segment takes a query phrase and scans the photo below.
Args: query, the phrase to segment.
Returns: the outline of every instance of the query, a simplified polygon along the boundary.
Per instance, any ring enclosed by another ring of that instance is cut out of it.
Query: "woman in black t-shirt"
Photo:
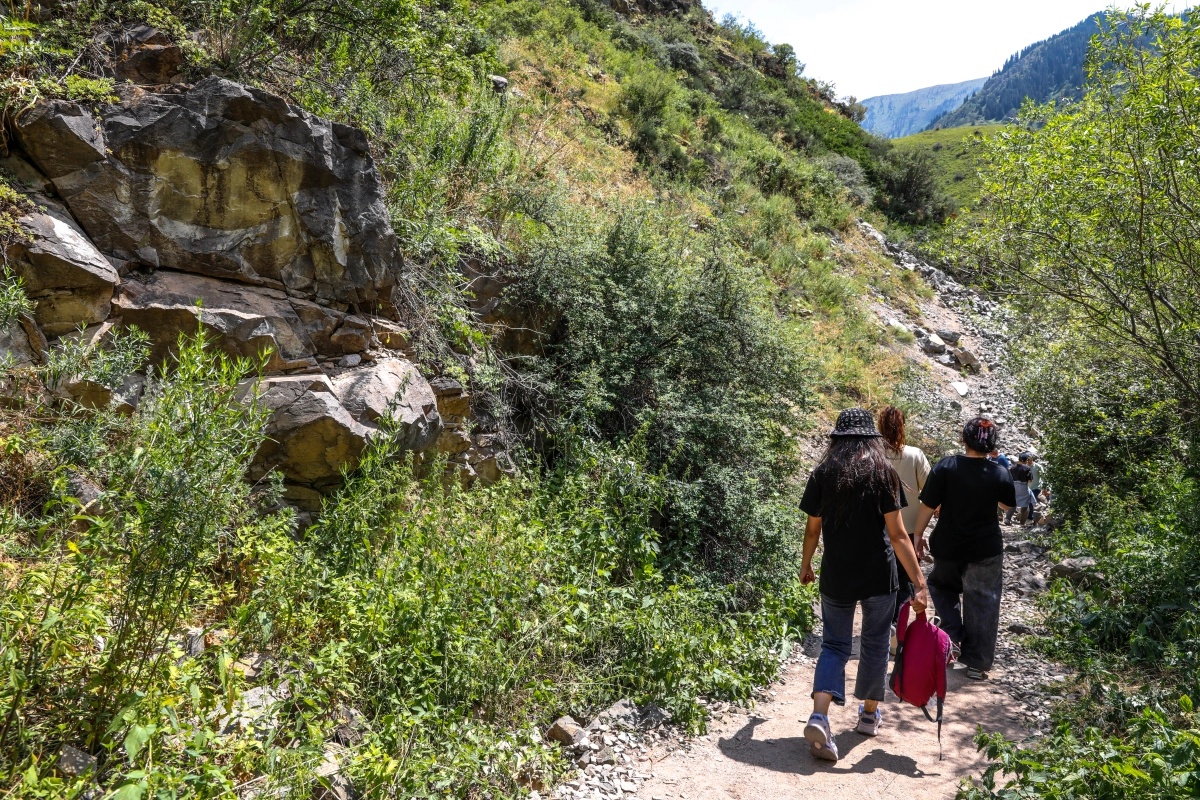
[[[840,413],[825,456],[809,477],[800,507],[809,516],[805,533],[801,579],[805,584],[817,580],[811,564],[819,540],[824,543],[820,580],[822,606],[823,642],[814,677],[814,710],[804,731],[814,757],[836,761],[838,754],[828,720],[829,703],[845,704],[845,666],[851,654],[855,608],[861,602],[863,613],[855,696],[860,699],[858,733],[876,736],[882,719],[877,704],[883,700],[889,651],[890,631],[897,589],[897,556],[915,586],[913,607],[920,612],[929,603],[925,581],[899,512],[907,503],[899,477],[889,461],[870,411],[851,408]]]
[[[936,563],[929,579],[930,591],[943,628],[960,650],[959,660],[967,666],[967,677],[982,681],[993,664],[997,638],[1002,588],[1002,561],[1003,541],[996,513],[997,504],[1006,509],[1016,504],[1013,480],[1008,470],[986,457],[997,445],[998,429],[992,421],[978,416],[967,423],[962,432],[965,454],[945,457],[932,470],[921,493],[915,533],[917,553],[925,555],[924,531],[937,507],[942,509],[928,545]]]

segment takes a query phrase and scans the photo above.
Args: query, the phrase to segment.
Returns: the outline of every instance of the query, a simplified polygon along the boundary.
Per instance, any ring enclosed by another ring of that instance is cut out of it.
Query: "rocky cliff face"
[[[505,458],[491,438],[470,435],[470,403],[464,388],[446,377],[427,380],[416,366],[391,296],[404,265],[383,199],[383,187],[362,131],[313,116],[275,96],[211,76],[192,86],[164,83],[151,89],[124,83],[119,102],[94,109],[62,99],[40,102],[14,119],[15,147],[4,163],[38,207],[20,219],[29,241],[10,249],[8,260],[37,304],[34,318],[0,331],[0,347],[19,363],[37,363],[57,338],[83,327],[92,339],[115,326],[136,326],[150,336],[152,364],[168,361],[180,335],[204,326],[220,349],[234,356],[266,357],[265,378],[245,398],[271,409],[269,436],[250,471],[252,480],[279,469],[289,483],[288,498],[314,511],[323,492],[340,483],[343,469],[353,468],[389,411],[396,421],[392,434],[406,450],[448,452],[465,482],[498,480]],[[171,80],[171,60],[150,30],[131,33],[122,67],[132,75]],[[138,380],[120,399],[135,405]],[[108,402],[114,393],[101,393],[90,402]]]

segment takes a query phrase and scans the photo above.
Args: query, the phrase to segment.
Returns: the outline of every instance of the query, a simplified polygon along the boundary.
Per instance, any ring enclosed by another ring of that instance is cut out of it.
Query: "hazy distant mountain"
[[[899,138],[924,130],[935,118],[960,106],[963,101],[987,82],[989,78],[980,78],[959,83],[932,86],[905,93],[871,97],[860,102],[867,108],[867,113],[862,123],[863,127],[875,134],[889,138]]]
[[[1026,97],[1039,103],[1078,96],[1084,80],[1083,67],[1091,37],[1099,31],[1099,22],[1105,15],[1098,13],[1046,40],[1030,45],[1011,57],[977,92],[963,103],[932,122],[929,127],[955,127],[1008,120],[1014,117]]]

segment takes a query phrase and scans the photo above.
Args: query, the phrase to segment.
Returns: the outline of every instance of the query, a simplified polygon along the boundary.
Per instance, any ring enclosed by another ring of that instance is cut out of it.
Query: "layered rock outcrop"
[[[0,328],[0,352],[19,364],[37,364],[59,336],[103,337],[114,326],[135,326],[150,335],[151,364],[168,362],[181,337],[205,328],[215,347],[231,356],[255,359],[265,377],[248,383],[244,398],[269,410],[268,435],[249,472],[253,481],[279,469],[287,481],[286,497],[306,510],[318,510],[321,494],[338,485],[375,437],[392,436],[405,451],[445,450],[443,412],[451,421],[454,466],[466,482],[500,478],[499,448],[470,433],[470,400],[461,386],[427,381],[414,362],[408,331],[396,323],[391,297],[403,261],[383,203],[383,189],[363,132],[307,113],[278,98],[216,77],[190,87],[165,85],[152,92],[126,84],[120,102],[94,109],[64,100],[41,101],[14,119],[16,150],[2,161],[38,207],[20,219],[28,241],[9,249],[9,261],[36,302],[35,317]],[[121,34],[115,68],[139,83],[168,83],[179,71],[173,44],[153,30],[137,25]],[[88,407],[117,403],[130,411],[136,404],[143,380],[137,375],[118,388],[72,379],[55,389],[59,398]]]
[[[364,134],[360,130],[314,116],[270,94],[212,76],[179,93],[153,93],[127,88],[123,102],[100,107],[98,117],[84,104],[59,99],[40,103],[15,118],[16,141],[51,182],[76,220],[103,254],[145,268],[167,268],[281,290],[343,310],[390,314],[390,295],[402,260],[383,200],[383,189]]]

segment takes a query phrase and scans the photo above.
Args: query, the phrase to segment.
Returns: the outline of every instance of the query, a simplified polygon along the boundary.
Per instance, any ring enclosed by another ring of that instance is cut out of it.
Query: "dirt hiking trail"
[[[1005,525],[1005,584],[996,665],[985,682],[969,680],[960,664],[948,669],[941,761],[935,724],[928,722],[919,708],[900,702],[889,690],[882,706],[883,724],[877,738],[854,733],[858,702],[851,697],[857,668],[858,640],[847,668],[847,705],[831,707],[830,719],[841,758],[835,765],[812,758],[802,732],[812,709],[811,694],[815,661],[820,651],[819,627],[798,646],[784,666],[779,680],[765,691],[766,699],[749,711],[732,706],[712,710],[708,735],[685,741],[677,749],[650,753],[651,774],[637,792],[638,798],[673,800],[802,800],[806,798],[905,798],[911,800],[954,798],[961,778],[980,775],[989,763],[975,748],[974,737],[979,727],[1019,741],[1044,729],[1049,717],[1044,710],[1055,684],[1066,679],[1055,666],[1025,651],[1020,639],[1038,626],[1026,573],[1043,574],[1047,566],[1039,549],[1025,539],[1031,530]]]
[[[591,764],[553,791],[551,797],[596,800],[754,800],[822,798],[902,798],[914,800],[953,798],[963,778],[979,776],[989,764],[973,743],[979,727],[1017,741],[1045,733],[1050,723],[1049,706],[1068,695],[1070,678],[1066,670],[1025,649],[1021,639],[1038,631],[1041,622],[1032,598],[1045,589],[1050,565],[1045,556],[1045,529],[1002,525],[1005,542],[1004,585],[996,663],[987,681],[971,681],[959,664],[949,669],[940,761],[936,728],[917,707],[901,703],[889,692],[883,705],[883,725],[877,738],[854,733],[858,702],[852,698],[859,642],[847,667],[847,705],[831,707],[830,720],[841,757],[835,765],[812,758],[802,732],[813,707],[810,696],[816,659],[820,651],[820,624],[789,656],[776,683],[764,689],[751,709],[719,702],[709,703],[709,733],[694,739],[659,731],[631,743],[629,752],[610,765]],[[861,224],[866,246],[877,247],[900,268],[918,271],[935,292],[912,315],[876,299],[870,304],[880,324],[914,333],[917,340],[899,347],[927,376],[921,387],[922,401],[932,409],[942,409],[955,426],[976,413],[990,413],[1002,429],[1002,449],[1014,454],[1035,444],[1037,432],[1019,421],[1011,378],[1002,362],[1006,337],[1002,307],[896,247],[871,227]],[[810,445],[813,460],[820,452],[820,441]],[[947,338],[961,347],[942,346]]]

